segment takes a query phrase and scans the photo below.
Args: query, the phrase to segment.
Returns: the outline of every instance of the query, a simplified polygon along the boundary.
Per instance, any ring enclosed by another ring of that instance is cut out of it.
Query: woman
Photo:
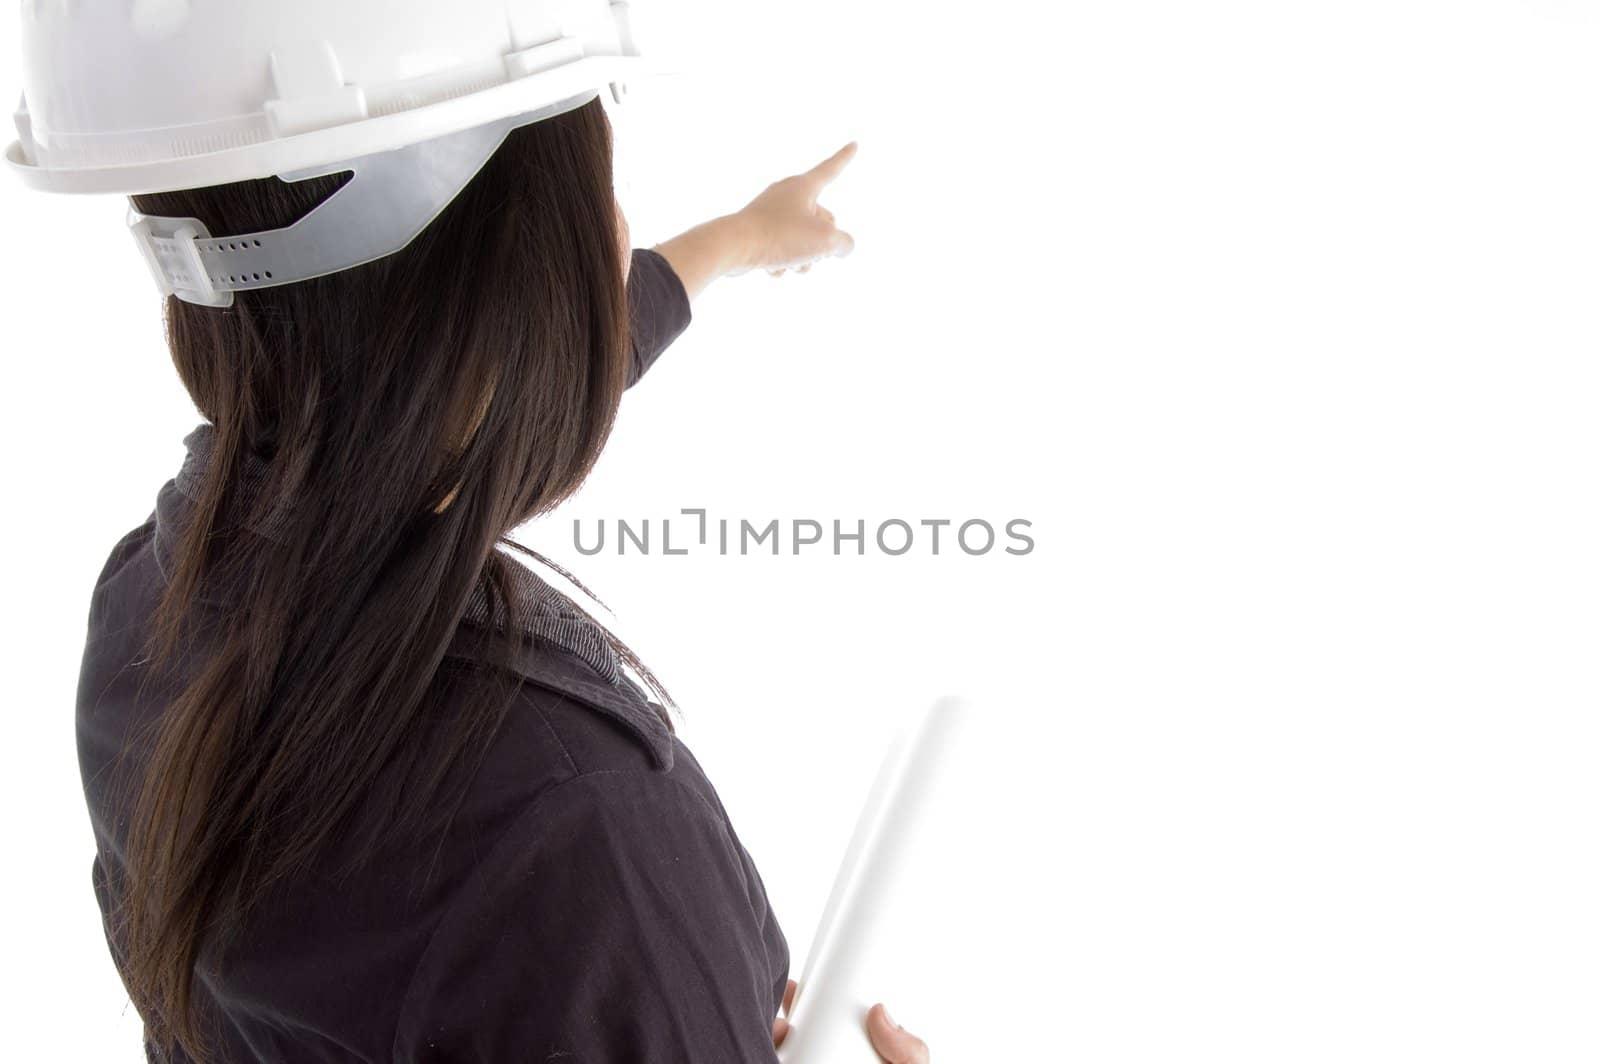
[[[665,690],[626,647],[507,552],[512,530],[571,496],[601,453],[623,392],[689,324],[689,301],[716,277],[762,267],[778,274],[852,246],[815,198],[852,156],[852,144],[808,172],[775,183],[745,207],[650,249],[632,249],[613,195],[610,126],[597,91],[630,68],[625,4],[572,0],[557,38],[539,1],[283,0],[242,21],[234,4],[126,5],[132,32],[121,38],[112,5],[30,5],[23,26],[29,78],[12,165],[41,188],[132,193],[132,225],[166,294],[171,356],[205,421],[187,435],[184,464],[159,490],[151,517],[114,546],[94,589],[78,696],[79,759],[98,848],[92,876],[112,954],[146,1026],[146,1055],[165,1061],[771,1061],[786,1031],[789,951],[758,875],[696,759],[674,733]],[[926,1060],[926,1048],[874,1008],[867,1033],[888,1061]]]
[[[93,877],[114,955],[147,1025],[152,1060],[771,1060],[783,1034],[788,950],[759,878],[700,767],[623,665],[664,693],[626,648],[497,546],[518,525],[570,496],[599,455],[621,395],[690,322],[689,299],[722,274],[809,262],[851,246],[815,197],[851,158],[852,144],[808,172],[773,184],[746,207],[650,249],[632,249],[612,195],[609,123],[598,99],[514,131],[444,213],[406,250],[361,268],[248,294],[229,311],[172,301],[168,333],[176,367],[207,422],[190,433],[183,469],[159,491],[155,513],[114,548],[94,591],[77,718],[84,781],[100,850]],[[297,185],[268,180],[134,198],[140,213],[199,218],[216,237],[289,225],[339,184],[331,177]],[[875,1008],[868,1032],[886,1060],[925,1059],[925,1050]]]

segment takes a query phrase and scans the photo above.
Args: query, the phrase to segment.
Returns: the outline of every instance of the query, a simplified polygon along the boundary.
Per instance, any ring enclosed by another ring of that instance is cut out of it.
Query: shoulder
[[[154,514],[145,522],[121,536],[111,548],[101,566],[93,586],[90,599],[90,639],[95,638],[97,628],[127,624],[123,611],[112,609],[117,602],[139,598],[138,592],[149,593],[158,583],[159,574],[154,566],[153,551],[156,519]]]
[[[99,588],[115,577],[133,557],[148,549],[152,542],[156,526],[156,518],[153,514],[142,523],[124,534],[114,545],[109,552],[96,581],[96,587]]]
[[[567,847],[582,839],[600,845],[627,845],[631,854],[648,853],[653,845],[689,835],[717,839],[717,854],[744,869],[749,862],[714,785],[682,739],[664,729],[657,735],[640,719],[652,711],[642,703],[626,711],[524,681],[507,719],[474,778],[467,804],[469,823],[462,824],[483,851],[485,837],[497,840],[485,852],[485,865],[545,860],[552,847]]]
[[[593,693],[574,683],[561,690],[523,676],[501,724],[474,770],[460,820],[460,828],[480,843],[513,816],[533,815],[554,789],[589,774],[617,776],[632,774],[654,779],[679,778],[696,768],[691,757],[681,766],[674,754],[681,748],[664,724],[654,719],[651,706],[641,700],[634,702],[595,678]],[[462,690],[455,681],[443,680],[436,696],[448,703]],[[545,650],[548,655],[559,656],[559,651]]]
[[[513,728],[534,733],[529,739],[546,745],[561,766],[560,780],[530,797],[526,814],[530,827],[551,816],[552,806],[560,813],[595,816],[612,832],[651,830],[653,821],[667,815],[688,826],[709,822],[729,838],[740,857],[744,854],[718,792],[688,745],[655,715],[655,707],[641,698],[611,691],[606,696],[555,690],[525,681],[513,710],[519,717]],[[490,771],[520,771],[514,763]],[[627,821],[616,818],[627,811],[637,814]],[[545,794],[558,786],[566,789],[562,795]],[[493,776],[484,782],[496,786]]]
[[[595,691],[556,688],[525,679],[516,702],[516,710],[528,716],[555,744],[572,775],[621,770],[668,773],[675,764],[675,758],[657,753],[666,749],[676,753],[677,745],[662,723],[653,727],[654,709],[650,704],[621,689],[602,691],[599,682],[594,683]]]

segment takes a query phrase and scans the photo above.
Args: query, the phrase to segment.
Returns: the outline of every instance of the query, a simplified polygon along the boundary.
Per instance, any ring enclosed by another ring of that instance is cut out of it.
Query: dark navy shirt
[[[345,882],[313,876],[274,892],[220,965],[202,964],[195,984],[200,1006],[220,1019],[224,1060],[290,1062],[725,1062],[776,1061],[770,1035],[789,971],[788,949],[759,875],[702,768],[567,601],[529,572],[542,600],[534,638],[519,639],[521,689],[443,842],[388,854]],[[141,690],[143,645],[177,530],[189,514],[192,478],[210,434],[204,424],[188,435],[185,467],[158,490],[154,513],[113,548],[93,591],[77,701],[77,738],[83,782],[97,846],[91,873],[113,959],[123,961],[109,918],[123,880],[126,811],[117,804],[116,773],[140,768],[131,734],[163,712],[162,689]],[[688,295],[664,258],[651,249],[633,249],[628,286],[635,338],[631,384],[690,323]],[[449,700],[454,689],[443,669],[428,697]],[[464,630],[451,655],[472,645]]]

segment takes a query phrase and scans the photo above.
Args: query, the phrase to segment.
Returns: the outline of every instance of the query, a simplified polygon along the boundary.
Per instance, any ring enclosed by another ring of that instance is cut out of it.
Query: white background
[[[636,89],[627,105],[624,199],[636,245],[658,242],[857,139],[860,154],[823,200],[858,240],[855,255],[776,280],[757,273],[720,281],[694,303],[694,324],[626,403],[609,452],[581,496],[522,537],[578,571],[686,707],[684,728],[756,859],[800,965],[837,859],[893,718],[945,690],[968,690],[988,707],[917,850],[881,995],[942,1061],[1591,1061],[1600,1056],[1600,727],[1600,416],[1600,14],[1579,0],[1081,3],[986,8],[826,1],[797,5],[715,3],[656,13],[690,72]],[[92,845],[73,753],[73,697],[89,590],[109,547],[148,514],[197,420],[162,346],[158,301],[114,200],[55,198],[2,185],[7,729],[0,751],[8,1059],[139,1060],[137,1022],[108,959],[89,882]],[[573,550],[571,520],[664,518],[698,505],[731,519],[1029,519],[1038,545],[1030,555],[588,557]],[[0,86],[18,86],[15,24],[0,22]]]

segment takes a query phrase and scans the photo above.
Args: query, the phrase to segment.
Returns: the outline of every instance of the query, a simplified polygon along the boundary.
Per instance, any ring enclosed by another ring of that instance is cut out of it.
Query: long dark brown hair
[[[626,379],[629,338],[622,227],[613,196],[611,126],[596,100],[516,130],[441,216],[402,252],[356,269],[293,285],[241,293],[227,310],[168,300],[167,335],[177,371],[215,435],[203,491],[183,532],[151,628],[151,667],[180,678],[148,738],[147,768],[130,793],[127,888],[113,919],[126,956],[122,976],[154,1042],[206,1061],[213,1041],[194,993],[195,968],[208,943],[227,942],[270,889],[305,874],[358,805],[392,809],[383,832],[357,851],[364,861],[397,832],[441,830],[461,797],[445,785],[482,754],[517,692],[509,669],[446,669],[445,653],[476,587],[490,594],[491,615],[513,633],[525,617],[510,578],[511,530],[570,496],[586,477],[607,439]],[[217,237],[280,227],[298,220],[344,182],[337,176],[289,184],[274,178],[133,198],[142,213],[200,218]],[[292,497],[292,517],[272,540],[246,531],[234,504],[247,455],[268,461],[258,514]],[[211,581],[232,582],[238,606],[217,617],[195,602]],[[428,719],[429,689],[444,681],[460,686],[445,720]],[[404,765],[394,794],[374,795],[383,766]],[[511,652],[485,625],[479,658]],[[613,643],[668,706],[671,702],[632,654]]]

